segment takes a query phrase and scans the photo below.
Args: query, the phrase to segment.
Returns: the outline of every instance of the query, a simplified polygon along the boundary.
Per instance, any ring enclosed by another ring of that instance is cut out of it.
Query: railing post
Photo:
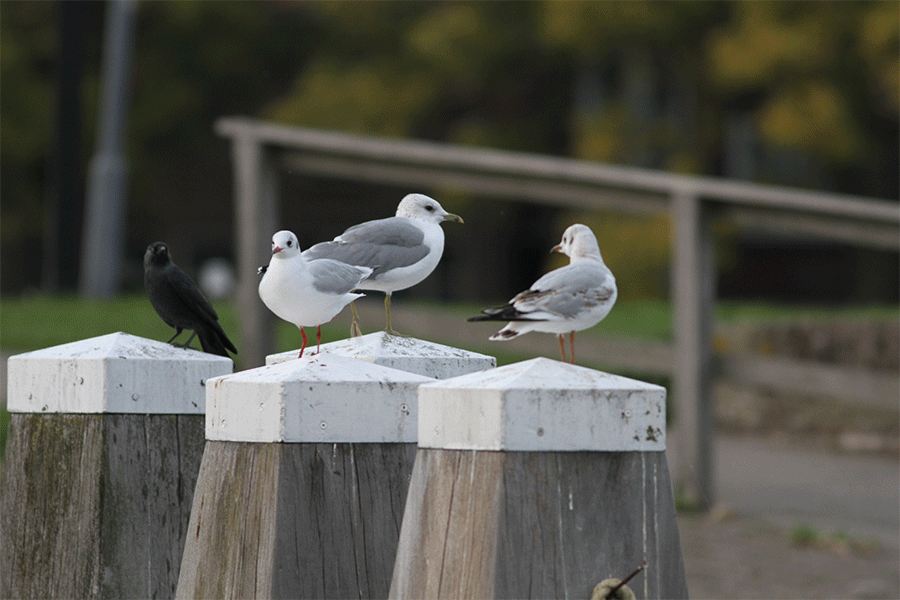
[[[8,363],[10,426],[0,499],[0,598],[173,598],[194,488],[202,454],[206,379],[232,372],[232,360],[122,333],[116,333],[11,357]]]
[[[700,508],[708,508],[714,503],[713,409],[711,397],[712,357],[712,336],[714,316],[715,280],[714,247],[708,209],[700,198],[689,192],[680,192],[673,197],[672,208],[674,236],[672,286],[675,356],[675,367],[673,375],[674,417],[676,455],[675,466],[675,491]]]
[[[623,578],[646,560],[646,570],[628,584],[639,598],[675,598],[688,596],[665,451],[665,388],[543,358],[536,359],[423,385],[419,389],[419,443],[405,509],[389,598],[589,598],[596,585],[607,578]]]
[[[277,171],[269,151],[259,138],[253,120],[228,119],[217,122],[217,133],[231,138],[235,178],[235,231],[237,240],[236,257],[238,273],[237,280],[236,308],[241,317],[241,336],[239,362],[245,368],[262,365],[266,355],[274,349],[273,317],[258,298],[258,267],[268,262],[270,255],[271,236],[276,231],[279,208]]]
[[[178,598],[332,598],[387,597],[400,520],[415,451],[418,384],[434,379],[324,352],[215,379],[208,387],[207,442],[199,475],[177,591]]]

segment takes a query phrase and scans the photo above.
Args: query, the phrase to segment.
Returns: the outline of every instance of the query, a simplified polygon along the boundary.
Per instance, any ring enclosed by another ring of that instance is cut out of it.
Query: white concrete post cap
[[[118,332],[10,357],[8,363],[8,409],[12,412],[63,413],[189,414],[204,414],[205,384],[206,379],[233,372],[232,359],[193,350],[178,348],[166,343]]]
[[[665,449],[665,388],[655,385],[545,358],[536,358],[495,369],[422,385],[419,389],[419,448],[530,451],[645,451]]]
[[[421,384],[435,379],[333,354],[322,352],[289,361],[247,370],[207,382],[207,405],[206,436],[208,440],[258,442],[355,443],[416,442],[417,388]]]
[[[437,379],[444,379],[496,367],[496,361],[494,357],[418,339],[393,335],[383,331],[354,338],[350,338],[321,345],[321,351],[356,359]],[[297,358],[298,350],[266,356],[266,365],[272,365]]]

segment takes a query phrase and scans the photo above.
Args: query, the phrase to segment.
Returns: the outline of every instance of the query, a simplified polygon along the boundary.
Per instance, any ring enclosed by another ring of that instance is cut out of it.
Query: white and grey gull
[[[410,194],[401,199],[394,217],[365,222],[349,228],[332,241],[316,244],[302,253],[307,260],[328,258],[351,265],[371,268],[371,274],[356,287],[360,289],[385,292],[386,332],[397,335],[391,324],[391,296],[393,292],[405,289],[420,283],[435,269],[442,256],[444,245],[444,233],[439,224],[445,221],[463,222],[463,218],[444,210],[436,200],[422,194]],[[358,317],[351,303],[353,311],[352,334],[359,335]]]
[[[274,234],[272,240],[272,256],[267,267],[259,270],[264,274],[258,286],[259,297],[276,316],[297,326],[300,330],[302,338],[301,358],[307,343],[304,327],[317,327],[317,352],[321,339],[321,325],[330,321],[349,303],[364,295],[352,292],[373,272],[369,267],[354,266],[327,258],[308,260],[302,255],[296,235],[292,231],[283,230]]]
[[[467,321],[508,321],[507,325],[488,339],[493,340],[509,340],[531,331],[557,334],[562,360],[566,362],[564,334],[569,333],[571,353],[571,362],[574,363],[574,333],[597,325],[610,312],[617,298],[616,280],[609,268],[603,262],[596,238],[590,228],[582,224],[574,224],[566,229],[559,244],[551,250],[568,255],[571,263],[547,273],[540,278],[528,289],[516,295],[504,306],[483,309],[483,315],[471,318]]]

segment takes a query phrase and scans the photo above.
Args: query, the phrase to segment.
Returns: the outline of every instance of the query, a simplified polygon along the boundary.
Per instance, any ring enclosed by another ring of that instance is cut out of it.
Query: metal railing
[[[713,260],[712,218],[728,218],[741,225],[832,240],[854,245],[897,250],[900,246],[900,205],[890,201],[675,174],[561,158],[420,141],[398,140],[281,126],[244,118],[223,118],[216,123],[216,132],[232,140],[235,182],[238,247],[238,310],[241,315],[241,358],[248,365],[263,364],[265,355],[273,350],[271,317],[257,298],[255,268],[268,260],[271,233],[277,229],[278,199],[277,169],[373,183],[448,188],[569,208],[670,215],[673,229],[672,299],[674,310],[674,338],[670,353],[673,394],[677,401],[677,464],[691,466],[678,471],[676,490],[701,507],[713,503],[712,409],[709,391],[713,373],[712,333],[716,275]]]

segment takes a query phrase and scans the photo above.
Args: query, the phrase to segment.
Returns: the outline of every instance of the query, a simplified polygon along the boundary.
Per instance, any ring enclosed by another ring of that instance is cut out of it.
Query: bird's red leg
[[[573,331],[571,332],[570,333],[570,347],[571,351],[570,355],[571,363],[574,364],[574,344],[575,332]]]
[[[321,326],[320,324],[317,328],[317,337],[316,335],[317,343],[317,355],[320,351],[321,331]]]
[[[302,344],[300,352],[298,358],[302,358],[303,352],[307,344],[307,337],[303,328],[301,326],[300,329],[302,337]]]
[[[565,351],[564,338],[562,334],[558,334],[558,340],[560,347],[562,362],[566,362]]]

